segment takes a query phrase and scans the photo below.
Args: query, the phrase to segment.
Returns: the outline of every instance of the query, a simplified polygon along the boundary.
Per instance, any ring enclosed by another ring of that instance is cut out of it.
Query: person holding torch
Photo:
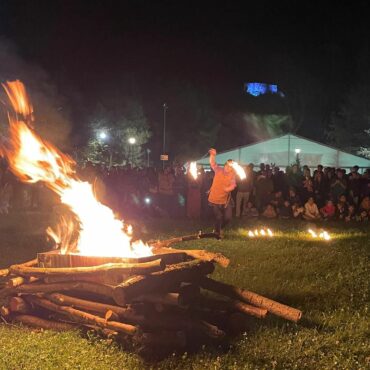
[[[209,193],[208,200],[209,204],[212,208],[215,219],[215,226],[214,231],[218,239],[222,239],[222,230],[232,218],[232,207],[231,192],[235,189],[236,185],[235,174],[232,160],[228,160],[225,164],[223,168],[218,166],[216,162],[216,156],[217,152],[212,147],[209,151],[210,159],[210,165],[215,174]]]

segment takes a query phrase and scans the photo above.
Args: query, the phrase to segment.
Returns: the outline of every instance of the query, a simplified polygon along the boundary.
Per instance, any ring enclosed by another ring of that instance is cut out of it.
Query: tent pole
[[[287,167],[291,166],[290,165],[290,133],[288,136],[288,160]]]

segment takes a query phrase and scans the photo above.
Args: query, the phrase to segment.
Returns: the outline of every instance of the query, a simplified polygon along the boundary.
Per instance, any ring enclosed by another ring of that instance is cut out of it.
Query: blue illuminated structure
[[[245,83],[245,91],[249,94],[257,97],[258,96],[263,95],[268,93],[273,94],[280,94],[278,95],[285,96],[280,92],[278,90],[278,86],[273,84],[260,83],[256,82],[252,82],[248,83]]]

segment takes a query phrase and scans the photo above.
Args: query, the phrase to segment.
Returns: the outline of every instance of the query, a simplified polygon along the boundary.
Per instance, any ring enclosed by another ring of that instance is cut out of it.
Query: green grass
[[[325,228],[334,235],[332,242],[313,241],[306,236],[307,224],[296,222],[269,222],[269,226],[278,233],[274,239],[252,240],[246,237],[246,231],[259,223],[247,226],[245,221],[233,223],[224,241],[204,240],[182,244],[181,247],[203,248],[224,253],[232,260],[228,269],[217,268],[213,277],[249,289],[300,309],[304,312],[303,320],[298,324],[272,317],[258,323],[255,330],[246,333],[232,342],[229,349],[206,347],[196,354],[174,355],[155,365],[144,364],[137,356],[127,353],[111,341],[93,337],[83,336],[78,332],[56,333],[0,324],[0,369],[140,369],[147,367],[166,369],[364,369],[370,367],[369,294],[369,228],[359,225],[326,224]],[[33,258],[37,252],[46,248],[42,234],[49,221],[49,215],[18,218],[12,215],[0,220],[0,268],[13,263]],[[201,228],[196,222],[154,221],[147,224],[148,232],[141,235],[146,239],[167,237],[193,232]]]

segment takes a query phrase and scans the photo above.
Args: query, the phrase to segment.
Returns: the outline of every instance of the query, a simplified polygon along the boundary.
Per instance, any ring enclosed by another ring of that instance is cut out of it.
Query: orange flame
[[[24,118],[28,117],[31,118],[33,113],[33,108],[29,101],[24,85],[18,80],[12,82],[7,82],[7,84],[2,84],[3,87],[9,98],[15,112],[24,116]]]
[[[23,120],[9,116],[10,134],[10,145],[3,145],[1,152],[8,160],[11,171],[25,182],[33,183],[41,181],[60,196],[62,203],[66,204],[76,216],[79,223],[79,233],[77,243],[71,242],[72,234],[76,231],[70,223],[63,221],[55,233],[49,228],[48,233],[57,243],[66,244],[61,252],[69,250],[75,243],[78,252],[83,255],[100,256],[138,257],[152,254],[151,248],[141,242],[131,242],[132,237],[124,232],[124,223],[120,220],[116,219],[111,209],[98,202],[94,195],[92,185],[78,179],[73,168],[75,163],[72,159],[47,142],[38,137]],[[33,112],[23,84],[19,80],[3,85],[15,112],[23,114],[25,118]]]

